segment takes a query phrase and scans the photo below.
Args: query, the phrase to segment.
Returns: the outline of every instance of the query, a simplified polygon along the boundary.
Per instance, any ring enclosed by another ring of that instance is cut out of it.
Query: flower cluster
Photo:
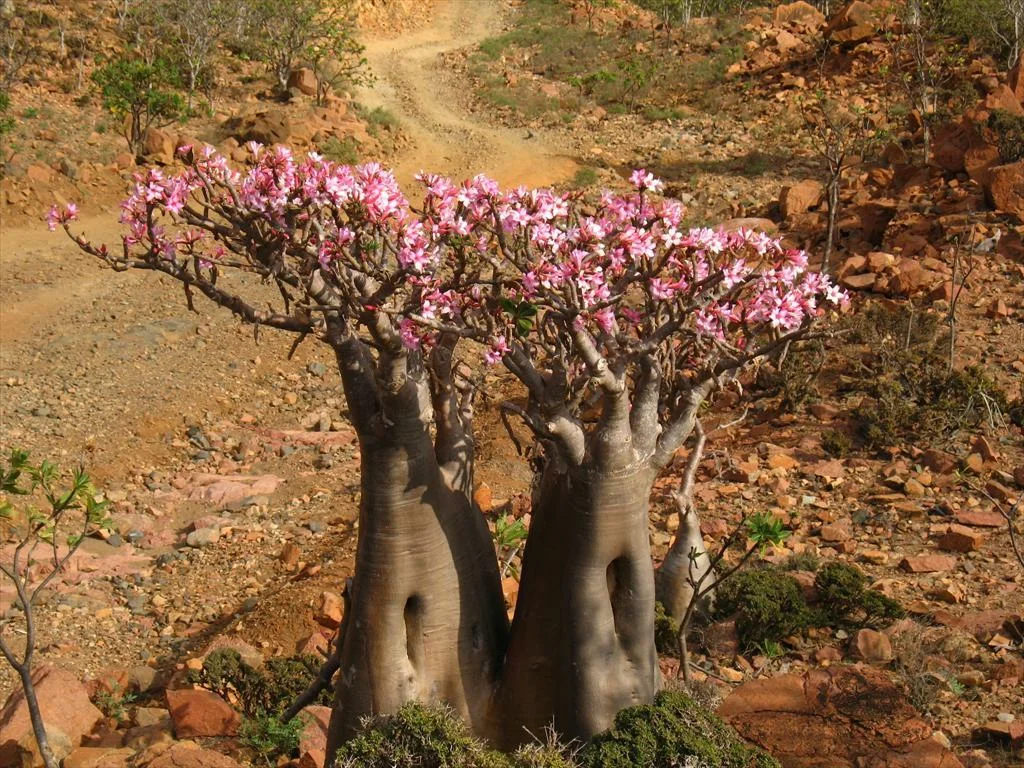
[[[685,340],[689,351],[746,348],[755,335],[785,333],[800,328],[821,312],[822,303],[841,304],[848,298],[825,276],[808,269],[807,256],[760,232],[686,228],[680,203],[657,196],[663,183],[642,169],[631,174],[632,193],[604,193],[595,210],[585,212],[574,197],[543,189],[503,189],[482,175],[459,184],[443,176],[422,173],[417,177],[424,190],[422,210],[413,210],[392,174],[375,163],[352,167],[335,164],[313,153],[299,160],[287,148],[250,145],[250,165],[240,173],[211,148],[183,148],[187,169],[171,177],[154,168],[136,177],[134,191],[121,207],[125,246],[180,269],[207,268],[233,253],[265,277],[288,276],[290,287],[300,286],[318,271],[359,298],[359,312],[384,309],[397,317],[397,331],[407,348],[430,345],[439,332],[455,330],[484,344],[486,361],[498,363],[518,345],[546,338],[572,357],[574,331],[585,330],[603,352],[649,349]],[[72,221],[77,211],[72,206],[49,213],[50,228]],[[365,285],[387,285],[368,299]]]

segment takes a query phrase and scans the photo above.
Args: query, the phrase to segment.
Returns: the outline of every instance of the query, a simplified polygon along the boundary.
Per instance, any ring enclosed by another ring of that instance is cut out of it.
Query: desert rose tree
[[[551,723],[569,738],[587,738],[608,727],[619,708],[651,701],[660,683],[653,635],[655,580],[648,540],[648,505],[653,483],[693,431],[701,407],[715,390],[730,385],[747,364],[782,350],[805,333],[824,305],[846,299],[825,277],[806,270],[807,257],[762,234],[684,228],[679,203],[658,198],[659,182],[644,172],[634,174],[631,194],[605,194],[595,210],[547,190],[503,190],[483,176],[461,184],[425,174],[422,209],[414,210],[379,166],[343,167],[311,155],[300,162],[285,150],[254,147],[251,166],[239,173],[211,150],[186,153],[186,170],[173,178],[151,170],[123,207],[128,233],[117,253],[70,233],[74,209],[53,210],[50,225],[62,225],[81,247],[116,268],[160,271],[182,282],[190,306],[197,291],[250,323],[320,339],[334,350],[362,454],[359,542],[329,745],[334,750],[368,712],[390,712],[409,699],[449,702],[482,734],[504,748],[516,745]],[[544,450],[512,628],[506,627],[495,556],[482,517],[472,504],[472,373],[463,362],[502,364],[523,385],[524,400],[502,406],[530,430]]]

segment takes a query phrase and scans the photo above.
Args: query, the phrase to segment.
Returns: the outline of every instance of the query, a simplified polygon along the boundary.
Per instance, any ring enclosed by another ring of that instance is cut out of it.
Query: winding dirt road
[[[369,108],[384,107],[398,118],[402,130],[413,139],[414,149],[396,160],[394,169],[403,183],[408,183],[419,170],[429,170],[462,179],[483,172],[505,185],[546,185],[571,179],[578,165],[558,148],[554,139],[543,132],[488,124],[482,115],[469,112],[466,106],[466,82],[445,69],[442,55],[476,44],[502,32],[502,17],[508,5],[501,0],[448,0],[438,5],[432,23],[416,32],[395,38],[366,40],[366,54],[377,83],[358,92],[358,100]]]

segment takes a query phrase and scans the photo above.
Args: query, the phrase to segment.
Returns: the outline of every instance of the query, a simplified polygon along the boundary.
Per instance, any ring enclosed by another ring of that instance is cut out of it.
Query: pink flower
[[[68,203],[62,209],[55,205],[48,212],[46,219],[50,231],[55,231],[58,226],[78,219],[78,215],[79,209],[75,203]]]
[[[505,335],[499,335],[491,340],[489,349],[485,354],[485,361],[489,364],[493,365],[501,362],[505,355],[509,353],[512,349],[508,346]]]

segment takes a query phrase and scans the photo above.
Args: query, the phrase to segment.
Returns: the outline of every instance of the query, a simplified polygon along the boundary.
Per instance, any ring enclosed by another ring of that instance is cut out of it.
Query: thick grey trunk
[[[501,746],[508,747],[527,740],[551,724],[567,739],[588,739],[610,726],[619,709],[651,701],[659,688],[660,676],[654,642],[654,580],[648,536],[648,500],[655,473],[644,463],[617,471],[598,471],[591,463],[545,478],[524,557],[522,582],[496,709],[506,724]]]
[[[398,393],[372,399],[360,361],[339,354],[346,394],[359,435],[361,452],[361,496],[356,567],[351,590],[351,610],[341,644],[335,703],[329,730],[328,757],[354,732],[365,715],[394,712],[407,701],[442,702],[454,708],[475,730],[483,730],[494,685],[507,640],[507,624],[494,550],[485,521],[463,490],[453,488],[440,468],[428,427],[431,411],[423,386],[410,380]]]

